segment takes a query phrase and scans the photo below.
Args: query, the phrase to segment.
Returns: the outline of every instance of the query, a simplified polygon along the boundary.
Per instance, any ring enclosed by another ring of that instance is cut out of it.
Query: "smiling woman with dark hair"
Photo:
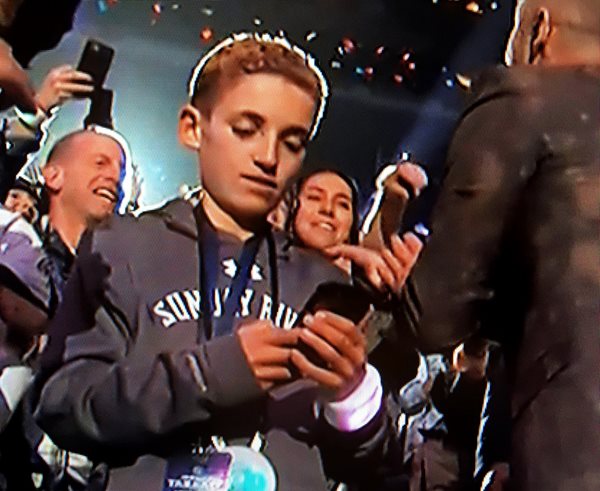
[[[352,179],[340,172],[330,169],[320,169],[311,172],[298,180],[294,187],[290,212],[286,221],[286,230],[290,238],[290,243],[322,252],[329,247],[345,244],[357,245],[359,240],[359,194],[357,186]],[[336,261],[336,265],[348,273],[350,272],[349,261]]]
[[[417,259],[423,244],[415,235],[409,232],[401,237],[394,233],[389,239],[389,246],[382,244],[378,249],[363,247],[360,235],[358,187],[352,179],[341,172],[331,169],[318,169],[297,180],[289,203],[290,207],[286,222],[285,228],[290,238],[288,247],[292,245],[314,250],[326,256],[330,261],[349,275],[351,274],[351,265],[358,267],[372,286],[386,295],[398,293],[403,286],[407,275]]]

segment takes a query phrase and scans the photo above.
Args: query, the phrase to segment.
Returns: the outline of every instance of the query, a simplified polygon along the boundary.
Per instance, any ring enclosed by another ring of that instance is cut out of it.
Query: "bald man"
[[[473,82],[473,99],[459,122],[447,158],[446,180],[432,221],[433,235],[413,274],[403,302],[405,323],[416,331],[424,347],[433,350],[453,347],[477,331],[500,340],[506,352],[511,380],[512,445],[511,464],[512,489],[532,491],[597,491],[600,487],[600,339],[598,297],[600,290],[600,250],[597,243],[600,214],[600,0],[520,0],[517,5],[514,28],[507,48],[507,67],[485,71]]]
[[[87,129],[68,134],[54,145],[42,170],[48,202],[49,228],[46,235],[46,249],[55,267],[54,275],[60,291],[68,276],[80,239],[85,231],[98,225],[113,213],[121,192],[120,184],[125,168],[125,151],[123,144],[104,130]]]

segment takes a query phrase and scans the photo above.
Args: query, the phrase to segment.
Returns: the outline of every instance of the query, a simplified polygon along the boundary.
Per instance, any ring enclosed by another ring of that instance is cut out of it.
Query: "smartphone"
[[[298,325],[306,314],[313,314],[320,310],[326,310],[332,312],[348,319],[357,324],[363,319],[371,307],[371,303],[370,296],[362,290],[352,285],[334,282],[327,282],[319,285],[315,291],[308,299],[298,318]],[[320,367],[326,368],[325,364],[319,354],[315,352],[313,348],[301,340],[298,343],[298,348],[310,362]]]
[[[327,282],[319,285],[315,291],[308,299],[302,311],[304,315],[308,313],[314,314],[319,310],[326,310],[332,312],[348,319],[356,324],[360,322],[369,310],[371,304],[371,300],[368,294],[355,286],[347,284],[335,282]],[[303,316],[298,317],[301,320]]]
[[[87,73],[92,76],[95,89],[98,89],[102,87],[105,81],[106,77],[114,56],[114,49],[96,40],[88,40],[85,46],[78,64],[77,70]]]

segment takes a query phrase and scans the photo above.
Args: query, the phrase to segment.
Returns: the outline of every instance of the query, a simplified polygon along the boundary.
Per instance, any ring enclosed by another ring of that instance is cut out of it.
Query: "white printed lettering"
[[[186,301],[188,309],[193,319],[196,320],[199,318],[200,310],[200,292],[197,290],[192,290],[190,291],[184,291],[183,295]]]
[[[267,294],[263,294],[261,307],[259,316],[259,320],[262,320],[269,319],[271,315],[272,307],[272,301],[271,297]]]
[[[171,327],[177,320],[175,316],[172,313],[165,309],[164,301],[160,299],[160,301],[156,303],[153,310],[155,314],[161,317],[163,326],[167,328]]]
[[[185,304],[182,299],[179,292],[175,292],[166,296],[165,300],[169,305],[179,321],[191,320],[190,316],[185,307]]]
[[[283,327],[285,329],[291,329],[294,325],[295,324],[298,317],[298,313],[295,312],[292,308],[288,307],[286,309],[286,313],[284,322]]]
[[[245,289],[244,294],[240,297],[241,309],[241,316],[246,317],[250,315],[250,304],[252,299],[254,295],[254,291],[251,289]]]

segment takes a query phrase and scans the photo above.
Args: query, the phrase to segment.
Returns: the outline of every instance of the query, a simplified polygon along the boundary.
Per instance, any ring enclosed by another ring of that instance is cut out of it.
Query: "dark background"
[[[176,138],[177,112],[186,99],[186,85],[190,69],[210,44],[233,31],[285,31],[291,39],[313,53],[323,67],[332,89],[330,106],[318,139],[310,146],[306,162],[307,167],[330,165],[344,170],[357,179],[365,193],[369,193],[376,168],[406,151],[426,166],[434,179],[438,176],[447,142],[460,111],[462,90],[454,77],[502,60],[503,49],[512,17],[513,2],[508,0],[471,2],[462,0],[176,0],[158,2],[147,0],[82,0],[75,17],[73,29],[63,39],[56,49],[38,54],[31,62],[30,76],[38,84],[52,66],[65,63],[76,64],[87,37],[99,39],[117,50],[106,85],[115,91],[114,112],[115,126],[129,141],[143,180],[142,204],[149,205],[176,194],[181,184],[193,184],[198,180],[195,158],[179,147]],[[87,103],[80,101],[65,105],[52,124],[49,142],[80,126],[87,111]],[[201,31],[210,28],[213,38],[207,42],[201,38]],[[42,15],[37,17],[41,26],[49,20]]]

